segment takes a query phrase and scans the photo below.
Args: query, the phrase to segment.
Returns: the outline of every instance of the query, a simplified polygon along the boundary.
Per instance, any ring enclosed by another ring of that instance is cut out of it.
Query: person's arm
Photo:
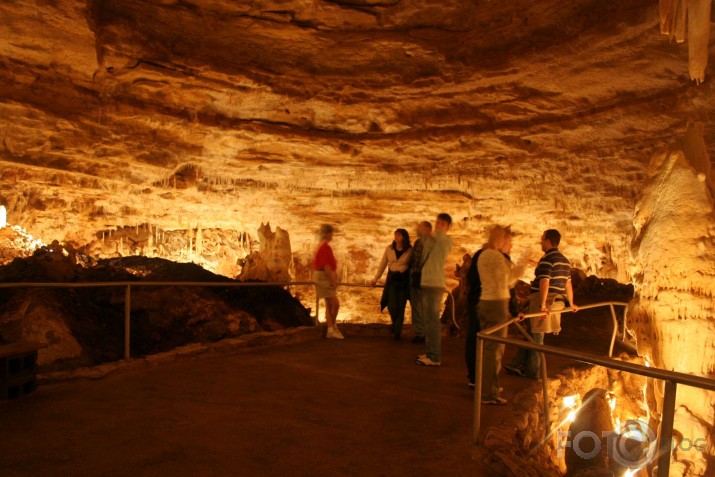
[[[548,306],[547,302],[549,290],[550,280],[549,278],[541,278],[539,281],[539,287],[540,309],[541,312],[548,312]]]
[[[574,300],[574,295],[572,283],[572,280],[569,278],[566,285],[566,292],[567,298],[571,306],[573,313],[578,312],[579,308],[575,303]]]
[[[382,276],[388,264],[387,251],[386,249],[382,257],[378,270],[374,278],[371,282],[372,285],[375,285]]]
[[[408,270],[411,259],[413,248],[409,248],[396,262],[391,263],[389,266],[389,270],[396,272],[404,272]]]
[[[553,265],[543,258],[542,259],[537,266],[536,273],[536,278],[539,284],[539,307],[541,312],[548,312],[547,303],[550,283],[550,279]]]

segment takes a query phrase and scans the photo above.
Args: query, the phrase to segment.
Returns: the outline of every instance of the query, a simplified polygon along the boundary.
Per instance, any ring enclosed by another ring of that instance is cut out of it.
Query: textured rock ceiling
[[[583,268],[606,275],[623,272],[636,195],[650,157],[680,137],[689,118],[706,119],[713,106],[712,81],[696,87],[688,77],[688,48],[660,35],[657,0],[333,0],[87,0],[30,0],[0,2],[0,201],[8,206],[8,222],[26,227],[34,235],[86,244],[108,229],[147,223],[166,230],[196,227],[254,232],[267,219],[291,232],[294,250],[307,254],[317,222],[338,222],[345,235],[336,244],[344,257],[368,256],[350,271],[367,276],[391,230],[445,210],[459,219],[452,263],[482,242],[483,227],[494,220],[514,224],[523,235],[515,253],[535,258],[538,235],[546,225],[564,228],[572,257]],[[705,143],[715,145],[715,129],[705,127]]]

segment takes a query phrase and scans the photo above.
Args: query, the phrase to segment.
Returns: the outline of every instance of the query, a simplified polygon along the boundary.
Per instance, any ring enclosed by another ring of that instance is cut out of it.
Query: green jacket
[[[452,245],[450,237],[443,233],[438,232],[432,237],[427,238],[424,243],[424,248],[422,254],[422,263],[423,261],[421,280],[421,286],[431,288],[444,288],[446,284],[444,268],[449,253]]]

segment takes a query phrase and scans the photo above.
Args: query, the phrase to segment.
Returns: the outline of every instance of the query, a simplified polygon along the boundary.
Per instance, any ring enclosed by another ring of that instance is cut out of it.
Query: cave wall
[[[99,231],[141,226],[169,231],[212,229],[252,234],[267,220],[290,232],[294,251],[307,261],[319,222],[338,222],[343,234],[335,243],[347,275],[359,280],[370,276],[392,231],[447,210],[457,219],[455,247],[448,269],[481,244],[485,227],[495,221],[512,224],[521,235],[514,254],[536,260],[540,230],[553,226],[563,229],[569,256],[585,271],[624,279],[630,216],[652,147],[666,144],[690,115],[711,108],[711,84],[695,88],[687,80],[687,48],[659,35],[658,6],[652,1],[522,0],[507,3],[418,0],[381,2],[312,0],[233,2],[216,0],[150,1],[120,0],[2,2],[0,9],[0,202],[8,208],[8,220],[47,242],[57,239],[80,247],[97,240]]]
[[[682,142],[672,149],[655,155],[650,165],[647,183],[638,202],[635,214],[631,274],[635,284],[636,296],[629,309],[629,326],[637,340],[638,352],[657,367],[715,378],[715,213],[711,171],[701,134],[703,124],[690,124]],[[702,438],[703,449],[675,453],[684,476],[706,476],[708,461],[714,453],[715,393],[680,385],[677,394],[677,408],[675,430],[692,442]],[[651,393],[656,399],[655,415],[660,415],[663,389],[661,382],[653,382]]]

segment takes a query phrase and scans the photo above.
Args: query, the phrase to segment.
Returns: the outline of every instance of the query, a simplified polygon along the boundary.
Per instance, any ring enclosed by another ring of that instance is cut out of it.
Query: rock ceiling
[[[308,252],[318,222],[337,222],[343,234],[336,243],[343,256],[368,256],[353,272],[367,276],[391,230],[445,210],[458,219],[453,263],[481,243],[484,226],[494,221],[513,224],[521,234],[517,254],[538,255],[537,236],[546,225],[562,227],[577,264],[595,273],[615,274],[626,254],[636,195],[651,157],[677,140],[690,119],[707,120],[714,103],[712,81],[696,86],[688,77],[688,48],[660,35],[657,0],[331,0],[31,0],[0,2],[0,202],[8,207],[8,222],[21,225],[36,236],[85,244],[112,228],[147,224],[167,230],[197,227],[255,232],[263,220],[290,231],[294,250]],[[705,126],[705,143],[715,146],[715,129]]]

